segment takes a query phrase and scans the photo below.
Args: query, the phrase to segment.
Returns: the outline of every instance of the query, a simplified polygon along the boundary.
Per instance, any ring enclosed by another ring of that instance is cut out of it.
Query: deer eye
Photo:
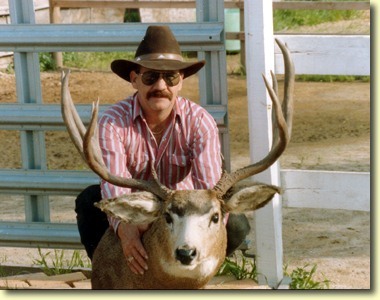
[[[165,213],[164,216],[167,224],[172,224],[173,222],[173,220],[169,213]]]
[[[212,215],[211,220],[213,223],[218,223],[219,219],[219,214],[218,213],[214,213],[216,214]]]

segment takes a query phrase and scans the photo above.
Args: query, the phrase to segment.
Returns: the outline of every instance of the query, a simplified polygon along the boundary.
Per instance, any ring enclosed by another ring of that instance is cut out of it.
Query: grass
[[[296,77],[296,81],[303,82],[352,82],[357,81],[366,82],[370,82],[370,76],[361,76],[341,75],[297,75]]]
[[[228,275],[232,275],[238,280],[247,279],[251,279],[257,282],[257,271],[255,259],[249,258],[243,257],[245,256],[237,257],[236,256],[233,258],[229,258],[227,257],[218,272],[216,276]]]
[[[113,60],[118,59],[133,59],[135,53],[129,52],[63,52],[63,66],[70,68],[83,69],[87,69],[101,71],[106,71],[110,70],[110,64]],[[54,61],[50,53],[39,53],[40,67],[41,71],[55,70],[56,66]]]
[[[49,276],[54,275],[64,274],[73,272],[73,269],[78,268],[91,268],[91,263],[88,257],[84,258],[80,251],[74,250],[72,255],[70,259],[65,258],[65,251],[56,249],[52,252],[50,251],[45,253],[44,254],[40,248],[38,248],[39,258],[33,260],[34,265],[39,265],[44,273]]]
[[[359,18],[363,12],[355,10],[273,10],[274,27],[274,31],[280,31],[285,29],[296,28],[302,26],[309,26],[316,25],[327,22],[333,22],[343,20],[347,20]],[[316,1],[319,2],[325,2],[328,0]],[[340,0],[342,2],[348,0]],[[355,1],[361,1],[359,0],[352,0]],[[334,0],[338,2],[339,0]]]
[[[308,289],[328,289],[330,281],[326,278],[322,281],[318,281],[314,279],[315,274],[316,276],[317,265],[312,265],[306,264],[305,266],[296,268],[290,273],[287,272],[287,266],[285,266],[284,271],[284,275],[291,278],[291,282],[289,288],[293,290]]]
[[[2,266],[2,264],[3,264],[7,261],[7,257],[5,256],[1,258],[0,259],[0,277],[4,277],[8,275],[7,274],[4,270]]]
[[[291,282],[289,288],[293,290],[304,289],[328,289],[330,281],[326,278],[322,281],[315,280],[315,276],[317,275],[317,265],[311,265],[307,264],[302,267],[298,267],[289,273],[287,264],[284,267],[284,276],[291,278]],[[231,258],[227,257],[218,272],[217,276],[227,275],[234,276],[238,280],[247,279],[251,279],[257,282],[257,277],[258,273],[255,260],[254,258],[247,258],[243,256],[236,256],[236,253],[235,256]]]
[[[67,67],[85,69],[89,69],[87,68],[103,71],[110,70],[110,64],[113,60],[120,59],[133,59],[135,53],[129,52],[64,52],[63,55],[63,64]]]

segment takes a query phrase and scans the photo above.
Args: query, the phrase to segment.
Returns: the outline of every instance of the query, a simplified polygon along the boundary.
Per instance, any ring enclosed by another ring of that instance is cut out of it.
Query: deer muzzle
[[[187,248],[183,247],[185,248],[177,248],[175,252],[176,258],[179,261],[184,265],[190,265],[191,263],[195,258],[197,254],[197,252],[195,248],[190,248],[192,249]]]

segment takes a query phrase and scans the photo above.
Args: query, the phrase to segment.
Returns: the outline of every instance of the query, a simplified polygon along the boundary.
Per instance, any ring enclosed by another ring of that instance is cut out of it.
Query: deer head
[[[280,41],[276,40],[284,56],[285,70],[285,86],[284,99],[281,104],[277,94],[277,82],[275,76],[271,72],[273,88],[263,75],[264,81],[269,94],[273,102],[273,116],[272,120],[274,130],[272,147],[267,156],[260,161],[230,173],[223,172],[221,178],[212,190],[171,190],[161,184],[153,167],[151,169],[153,181],[146,181],[120,177],[116,174],[110,174],[103,162],[98,142],[97,129],[98,101],[93,106],[92,117],[87,130],[80,119],[71,99],[68,87],[68,80],[69,72],[63,73],[62,82],[62,114],[72,141],[90,168],[104,180],[118,186],[133,188],[142,191],[127,195],[123,195],[114,199],[105,199],[96,205],[108,214],[127,222],[135,224],[154,223],[148,233],[149,237],[144,239],[146,249],[151,243],[155,256],[160,258],[148,268],[152,271],[167,274],[166,281],[170,282],[169,278],[192,278],[198,281],[202,278],[202,282],[213,276],[224,259],[226,246],[226,236],[224,216],[226,212],[238,213],[252,211],[261,207],[268,203],[276,193],[280,193],[280,189],[275,186],[257,183],[236,192],[232,189],[239,181],[259,173],[270,167],[281,155],[285,149],[290,139],[293,111],[293,104],[294,68],[289,51]]]

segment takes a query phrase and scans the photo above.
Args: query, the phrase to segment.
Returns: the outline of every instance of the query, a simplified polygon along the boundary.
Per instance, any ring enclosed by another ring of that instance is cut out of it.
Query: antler
[[[172,194],[171,190],[167,188],[158,181],[157,175],[153,167],[153,163],[151,162],[154,181],[137,180],[132,178],[125,178],[110,173],[104,163],[99,145],[98,138],[97,121],[98,117],[99,101],[93,104],[91,121],[86,131],[85,126],[84,126],[73,103],[68,86],[70,70],[66,70],[62,72],[61,110],[63,118],[72,141],[84,160],[93,171],[103,179],[108,182],[117,186],[124,187],[133,188],[150,192],[162,199],[166,199]]]
[[[244,179],[259,173],[270,167],[281,155],[284,151],[290,139],[292,127],[293,111],[293,95],[295,76],[294,65],[288,48],[278,40],[276,38],[276,41],[282,52],[284,59],[285,70],[284,101],[282,102],[278,99],[277,86],[277,81],[272,71],[271,74],[273,88],[263,74],[264,82],[273,104],[272,125],[273,123],[273,140],[272,147],[267,156],[258,162],[237,170],[235,172],[231,173],[224,172],[221,178],[214,188],[220,198],[236,183]]]

